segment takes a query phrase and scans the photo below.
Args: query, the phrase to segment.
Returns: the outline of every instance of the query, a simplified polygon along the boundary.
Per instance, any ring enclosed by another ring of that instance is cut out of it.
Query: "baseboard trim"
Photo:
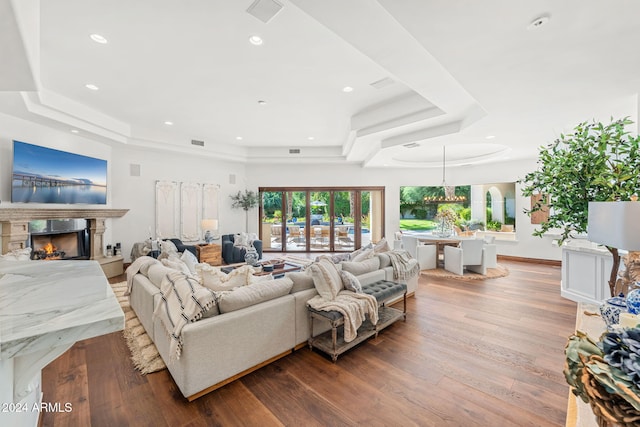
[[[561,260],[552,260],[532,258],[518,257],[514,256],[502,255],[498,255],[498,260],[503,259],[501,260],[520,262],[548,265],[556,266],[561,267]]]

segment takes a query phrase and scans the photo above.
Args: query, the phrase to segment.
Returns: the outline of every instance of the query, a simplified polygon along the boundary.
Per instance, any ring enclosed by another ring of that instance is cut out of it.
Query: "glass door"
[[[333,250],[338,251],[351,251],[355,250],[355,229],[354,212],[356,212],[356,191],[333,191],[333,198],[334,226],[334,242]]]
[[[330,220],[331,216],[330,195],[329,191],[311,191],[310,196],[309,234],[309,249],[312,251],[331,251],[332,235],[331,237],[332,226]]]
[[[286,232],[286,251],[307,251],[306,227],[307,219],[307,191],[290,191],[285,193],[285,202],[287,207],[286,214],[287,221]]]
[[[283,234],[282,219],[283,215],[282,206],[283,192],[273,191],[266,191],[262,193],[261,217],[262,219],[260,236],[263,244],[263,250],[268,250],[281,251],[283,247]]]
[[[384,187],[328,188],[263,187],[259,189],[262,199],[260,214],[262,220],[260,228],[263,247],[265,251],[286,252],[304,251],[309,252],[330,252],[339,251],[350,252],[371,242],[376,242],[384,236]]]

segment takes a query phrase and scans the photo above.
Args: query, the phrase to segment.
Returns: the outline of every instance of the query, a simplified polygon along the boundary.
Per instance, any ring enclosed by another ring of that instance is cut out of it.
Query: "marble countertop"
[[[97,261],[0,261],[0,360],[13,358],[63,345],[71,344],[80,340],[122,330],[124,326],[124,314]]]

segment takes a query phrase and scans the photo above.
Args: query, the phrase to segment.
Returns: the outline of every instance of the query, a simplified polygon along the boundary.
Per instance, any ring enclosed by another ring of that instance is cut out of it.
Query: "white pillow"
[[[175,245],[172,241],[168,240],[162,240],[160,246],[161,244],[161,252],[169,254],[176,253],[178,253],[177,247]]]
[[[185,249],[180,258],[187,266],[189,269],[192,275],[196,275],[196,266],[198,263],[198,261],[195,255],[190,251],[186,249]]]
[[[349,272],[344,270],[339,272],[340,274],[344,288],[347,290],[357,293],[362,293],[362,286],[356,276]]]
[[[241,232],[243,233],[237,234],[234,237],[234,246],[241,247],[248,247],[249,245],[248,234],[245,232]]]
[[[12,261],[29,261],[32,248],[28,247],[23,249],[15,249],[1,256],[0,256],[3,260]]]
[[[234,269],[228,274],[224,273],[218,268],[214,268],[205,264],[198,264],[203,286],[204,286],[214,291],[221,291],[230,290],[237,287],[244,286],[250,283],[250,278],[254,270],[251,266],[247,265]]]
[[[375,244],[373,249],[376,254],[378,253],[387,252],[391,250],[391,248],[387,241],[385,237],[383,237]]]
[[[355,262],[359,262],[364,261],[373,257],[375,253],[373,249],[367,249],[353,257],[350,258],[350,261]]]
[[[331,301],[335,299],[339,291],[343,289],[342,279],[335,265],[330,260],[322,259],[320,261],[309,266],[309,270],[311,273],[316,290],[324,300]]]

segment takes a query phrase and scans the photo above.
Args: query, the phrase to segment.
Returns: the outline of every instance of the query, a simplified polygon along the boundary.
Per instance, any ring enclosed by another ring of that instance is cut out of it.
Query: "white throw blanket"
[[[133,283],[133,279],[136,274],[143,268],[149,264],[152,264],[160,262],[158,260],[151,257],[145,256],[137,257],[126,270],[127,282],[127,290],[125,295],[130,295]]]
[[[324,311],[336,311],[341,313],[344,318],[344,338],[345,342],[351,342],[356,338],[358,329],[362,324],[365,319],[365,315],[368,314],[371,322],[374,326],[378,321],[378,306],[375,297],[367,294],[359,293],[344,290],[339,292],[337,296],[334,300],[330,301],[324,299],[319,295],[315,296],[306,303],[315,310]]]
[[[412,257],[407,251],[401,250],[399,251],[390,251],[386,252],[390,259],[393,268],[394,274],[394,279],[405,280],[414,276],[418,274],[420,270],[419,264],[415,263],[413,267],[409,267]]]
[[[183,342],[181,334],[184,326],[201,318],[205,311],[212,307],[215,302],[215,296],[214,292],[200,285],[197,280],[178,271],[167,273],[163,279],[160,287],[162,299],[154,311],[154,319],[163,311],[167,316],[162,318],[165,327],[171,338],[170,351],[171,359],[175,358],[179,359],[182,351]]]

